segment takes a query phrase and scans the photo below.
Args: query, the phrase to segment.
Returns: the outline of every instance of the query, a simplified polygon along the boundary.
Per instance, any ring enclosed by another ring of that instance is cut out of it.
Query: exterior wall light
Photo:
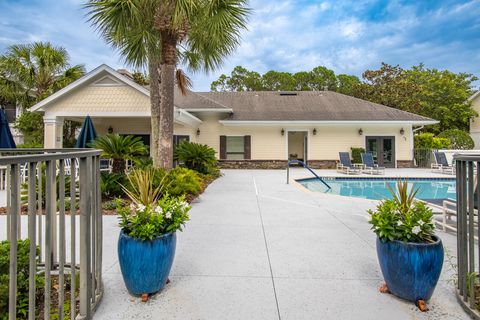
[[[400,129],[400,133],[402,136],[406,133],[405,132],[404,128],[402,128]]]
[[[317,134],[317,131],[315,127],[312,132],[314,136],[315,135]]]
[[[199,136],[201,132],[199,128],[197,128],[196,135]]]
[[[113,132],[113,127],[111,126],[109,126],[107,130],[109,134],[112,134]]]
[[[363,131],[361,127],[358,131],[358,133],[360,136],[363,135]]]
[[[281,131],[281,135],[284,136],[285,132],[285,131],[282,127]]]

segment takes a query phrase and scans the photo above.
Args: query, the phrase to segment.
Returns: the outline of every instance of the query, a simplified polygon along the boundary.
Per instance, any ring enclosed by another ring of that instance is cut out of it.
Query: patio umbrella
[[[77,139],[77,141],[75,145],[76,148],[87,148],[89,143],[90,143],[95,139],[97,135],[91,119],[88,115],[87,116],[84,121],[81,131]]]
[[[15,144],[8,122],[4,111],[3,108],[0,108],[0,148],[16,148],[16,144]]]

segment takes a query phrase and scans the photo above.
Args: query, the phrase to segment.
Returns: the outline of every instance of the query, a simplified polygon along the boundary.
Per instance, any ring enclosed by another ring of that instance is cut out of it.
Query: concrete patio
[[[116,256],[116,241],[119,230],[116,217],[104,216],[104,275],[105,295],[94,319],[469,319],[456,301],[453,288],[453,274],[449,263],[455,262],[455,235],[439,232],[448,251],[441,280],[429,305],[430,312],[420,313],[414,305],[378,291],[382,278],[376,258],[375,239],[366,218],[366,210],[377,205],[374,201],[308,192],[296,183],[286,185],[284,170],[226,170],[223,177],[214,182],[194,204],[190,213],[191,219],[184,232],[179,234],[176,257],[170,278],[172,282],[145,304],[128,294],[123,282]],[[427,170],[410,170],[391,171],[404,176],[432,176]],[[293,178],[308,176],[304,170],[292,169]]]

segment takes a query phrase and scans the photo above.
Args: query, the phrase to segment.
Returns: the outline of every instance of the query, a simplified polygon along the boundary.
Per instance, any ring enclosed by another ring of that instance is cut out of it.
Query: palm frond
[[[183,95],[186,95],[188,92],[192,87],[192,82],[190,78],[180,69],[176,69],[176,74],[175,72],[177,86],[180,90]]]

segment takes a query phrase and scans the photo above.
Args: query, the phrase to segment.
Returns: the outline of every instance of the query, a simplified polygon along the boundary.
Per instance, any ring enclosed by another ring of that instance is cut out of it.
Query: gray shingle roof
[[[367,101],[338,93],[329,91],[312,91],[284,92],[263,91],[259,92],[197,92],[196,95],[218,103],[221,106],[233,109],[233,113],[225,120],[240,121],[433,121],[432,119]],[[197,101],[193,96],[183,101],[199,105],[205,105],[205,101]],[[188,109],[194,109],[193,105],[184,106]]]
[[[190,91],[184,96],[176,87],[174,96],[175,104],[178,108],[187,109],[185,110],[206,109],[229,110],[229,107],[225,106],[218,102],[213,100],[210,98],[199,94],[195,92]]]

